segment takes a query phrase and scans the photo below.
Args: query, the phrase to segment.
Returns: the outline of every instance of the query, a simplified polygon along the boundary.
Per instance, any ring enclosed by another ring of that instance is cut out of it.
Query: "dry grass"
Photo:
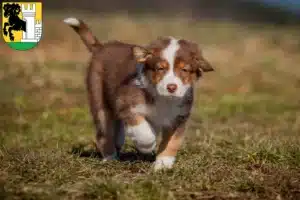
[[[206,75],[199,85],[198,98],[185,143],[179,154],[176,166],[173,170],[156,174],[152,173],[150,169],[151,163],[141,160],[139,155],[130,155],[137,160],[108,163],[102,163],[95,155],[92,145],[94,131],[88,111],[84,83],[85,65],[89,55],[76,34],[68,27],[61,23],[62,15],[48,16],[45,22],[43,39],[35,50],[24,52],[14,52],[1,43],[0,54],[1,105],[0,128],[0,196],[5,199],[201,199],[300,199],[300,100],[299,96],[300,80],[300,70],[297,66],[300,61],[300,38],[296,27],[277,28],[260,25],[244,25],[216,22],[198,22],[182,17],[169,19],[150,16],[131,18],[125,15],[118,15],[97,17],[78,13],[80,17],[87,21],[100,40],[118,39],[129,42],[144,44],[160,35],[171,35],[197,41],[203,49],[204,54],[216,68],[216,72]],[[129,141],[124,150],[134,152]]]

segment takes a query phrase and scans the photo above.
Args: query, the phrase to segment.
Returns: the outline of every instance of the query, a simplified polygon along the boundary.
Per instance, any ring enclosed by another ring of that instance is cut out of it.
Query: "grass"
[[[300,60],[300,41],[297,27],[273,28],[266,25],[243,25],[221,22],[199,22],[181,17],[172,20],[153,16],[142,16],[134,19],[123,15],[97,17],[79,13],[77,14],[88,21],[96,35],[103,40],[115,39],[142,44],[147,42],[159,35],[171,35],[184,37],[199,42],[205,56],[216,67],[216,72],[204,76],[199,85],[197,99],[185,142],[179,153],[175,168],[165,172],[153,173],[150,168],[152,158],[145,158],[136,154],[128,139],[121,162],[102,163],[94,150],[94,129],[88,109],[84,81],[85,68],[89,55],[75,33],[59,21],[63,15],[49,15],[45,21],[43,38],[37,48],[26,52],[11,51],[5,44],[1,44],[0,83],[1,98],[0,107],[0,199],[129,199],[133,200],[186,199],[300,199],[300,101],[299,95],[300,79],[300,68],[296,67]]]

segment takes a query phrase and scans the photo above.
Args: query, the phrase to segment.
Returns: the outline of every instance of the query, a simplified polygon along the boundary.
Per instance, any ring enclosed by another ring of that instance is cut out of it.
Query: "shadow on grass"
[[[121,152],[123,151],[121,151],[118,156],[119,157],[119,161],[124,162],[134,162],[138,161],[149,162],[154,162],[155,160],[155,154],[143,154],[137,151]],[[73,146],[71,151],[69,153],[76,155],[80,157],[86,157],[98,159],[102,159],[103,158],[100,153],[99,153],[94,149],[86,149],[86,145],[82,144],[78,144],[80,145]]]

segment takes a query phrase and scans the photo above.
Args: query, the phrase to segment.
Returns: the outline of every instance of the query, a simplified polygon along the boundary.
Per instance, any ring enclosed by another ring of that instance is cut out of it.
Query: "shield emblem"
[[[23,51],[32,49],[32,48],[36,47],[40,40],[42,35],[42,2],[2,2],[2,33],[4,41],[9,45],[9,47],[15,50],[19,50]]]

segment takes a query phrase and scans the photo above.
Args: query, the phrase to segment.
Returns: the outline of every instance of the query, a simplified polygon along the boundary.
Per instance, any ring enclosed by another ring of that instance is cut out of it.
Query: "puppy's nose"
[[[169,84],[167,85],[167,89],[170,93],[174,93],[177,89],[177,85],[175,84]]]

